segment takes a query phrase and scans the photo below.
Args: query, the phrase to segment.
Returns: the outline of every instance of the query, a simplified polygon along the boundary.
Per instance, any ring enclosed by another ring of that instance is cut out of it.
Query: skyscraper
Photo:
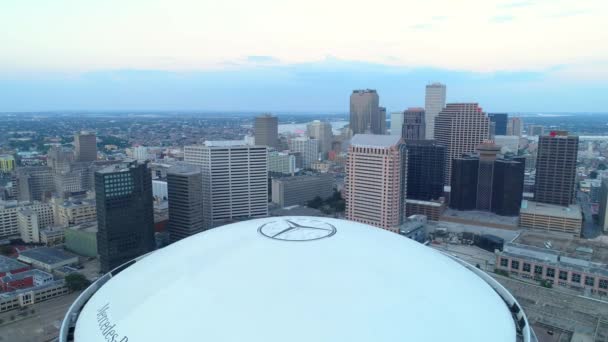
[[[97,160],[97,146],[96,137],[95,133],[89,132],[81,132],[74,135],[75,157],[76,161],[82,162],[86,162],[93,161]]]
[[[553,131],[548,135],[539,138],[536,168],[535,201],[545,203],[566,206],[573,203],[575,195],[575,186],[576,166],[579,140],[578,136],[569,136],[567,131]]]
[[[353,135],[363,133],[384,134],[384,130],[385,124],[381,116],[379,104],[379,97],[376,90],[368,89],[363,90],[354,90],[350,97],[350,129]]]
[[[488,116],[491,122],[495,123],[495,127],[494,134],[497,135],[507,135],[508,115],[507,113],[489,113]]]
[[[289,140],[289,150],[297,153],[301,153],[302,159],[302,168],[310,168],[312,163],[318,160],[319,152],[319,140],[315,139],[311,139],[307,137],[298,137]]]
[[[55,173],[66,171],[70,171],[70,165],[75,159],[74,151],[65,147],[59,146],[52,146],[47,153],[47,165],[51,167]]]
[[[446,146],[439,145],[433,140],[414,140],[412,141],[406,141],[407,155],[407,178],[408,182],[407,187],[407,198],[426,201],[435,200],[443,196],[444,191]]]
[[[522,135],[522,131],[523,123],[521,118],[517,117],[510,117],[508,121],[507,131],[507,135],[521,136]]]
[[[477,202],[477,194],[479,163],[479,158],[474,155],[465,155],[461,157],[454,159],[451,177],[450,207],[459,210],[475,210]]]
[[[452,160],[458,158],[464,154],[474,152],[476,147],[485,140],[489,138],[489,129],[490,125],[489,120],[481,108],[477,103],[455,103],[453,104],[447,104],[446,108],[440,112],[435,121],[435,138],[438,144],[446,146],[447,150],[446,171],[446,184],[449,184],[451,176]]]
[[[184,162],[201,167],[202,171],[203,197],[203,217],[205,230],[224,223],[242,219],[264,217],[268,215],[268,182],[267,147],[244,145],[242,141],[208,141],[203,145],[184,146]]]
[[[385,135],[381,136],[368,134],[358,134],[353,137],[349,148],[345,184],[346,214],[347,219],[372,225],[389,230],[397,232],[397,228],[404,215],[405,203],[402,203],[402,195],[406,188],[406,181],[407,173],[402,171],[406,162],[402,155],[401,137],[392,135]]]
[[[601,182],[599,205],[598,213],[599,217],[599,223],[600,227],[604,233],[608,233],[608,179],[603,178]]]
[[[259,146],[269,146],[267,147],[277,148],[279,143],[278,138],[278,118],[269,114],[264,114],[255,118],[254,125],[254,134],[255,144]]]
[[[491,210],[496,214],[504,216],[518,216],[521,205],[523,191],[525,167],[525,159],[516,160],[500,159],[494,163],[492,201]]]
[[[493,179],[494,173],[494,166],[497,156],[500,151],[500,146],[497,145],[490,141],[487,141],[479,145],[478,145],[476,149],[479,155],[478,184],[477,185],[476,208],[480,210],[485,210],[487,211],[491,210],[492,200]]]
[[[326,155],[331,148],[333,140],[333,136],[332,127],[329,122],[324,122],[317,120],[315,120],[307,125],[307,133],[310,138],[318,140],[319,150],[318,152],[322,153],[324,159]]]
[[[444,108],[446,104],[446,85],[439,83],[434,83],[426,85],[425,100],[425,131],[426,129],[425,138],[428,139],[435,139],[435,119]]]
[[[404,120],[404,112],[393,112],[392,114],[391,112],[390,133],[392,135],[402,135],[403,126]]]
[[[373,133],[376,134],[386,134],[386,108],[384,107],[379,107],[379,115],[376,124],[374,124],[374,121],[372,117],[372,123],[371,128],[372,126],[372,132],[380,132],[378,133]]]
[[[194,166],[178,165],[170,168],[167,172],[167,183],[169,214],[168,230],[171,243],[195,234],[204,230],[203,219],[203,194],[202,173],[199,167]]]
[[[422,108],[408,108],[404,113],[404,120],[402,128],[402,138],[407,141],[412,140],[421,140],[425,139],[426,130],[425,119],[425,110]]]
[[[540,125],[530,125],[528,126],[527,135],[530,136],[543,136],[544,134],[544,127]]]
[[[101,272],[106,273],[128,261],[154,250],[155,246],[152,189],[151,175],[146,163],[139,163],[131,159],[120,164],[109,166],[95,173],[95,185],[98,228],[97,239],[98,252],[100,257]]]

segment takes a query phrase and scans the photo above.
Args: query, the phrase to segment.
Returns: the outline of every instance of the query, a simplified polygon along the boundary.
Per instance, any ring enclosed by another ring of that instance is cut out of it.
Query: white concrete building
[[[297,137],[289,140],[289,150],[293,152],[297,152],[301,153],[302,157],[302,168],[310,168],[312,163],[313,162],[319,160],[319,141],[315,139],[311,139],[307,137]]]
[[[501,146],[501,153],[505,153],[509,152],[517,154],[519,147],[519,142],[520,138],[518,136],[508,135],[495,135],[494,140],[495,144]]]
[[[43,228],[54,225],[54,216],[51,204],[38,202],[0,201],[0,238],[20,235],[18,216],[19,210],[27,208],[38,213],[38,223],[41,228]]]
[[[168,198],[168,188],[167,181],[161,180],[152,180],[152,182],[153,196],[162,200]]]
[[[402,125],[403,127],[405,113],[403,112],[392,112],[391,115],[390,131],[390,135],[397,135],[401,136],[402,132]]]
[[[439,113],[443,110],[446,104],[446,85],[439,83],[434,83],[426,85],[425,100],[425,120],[426,126],[425,139],[434,139],[434,135],[435,119]]]
[[[296,157],[285,152],[269,151],[268,156],[268,171],[272,174],[277,174],[292,175],[297,172],[296,165]]]
[[[264,217],[268,215],[268,154],[266,146],[252,146],[244,145],[242,141],[208,141],[203,145],[186,146],[184,150],[186,163],[201,167],[203,175],[203,213],[205,229],[227,222],[248,218]]]

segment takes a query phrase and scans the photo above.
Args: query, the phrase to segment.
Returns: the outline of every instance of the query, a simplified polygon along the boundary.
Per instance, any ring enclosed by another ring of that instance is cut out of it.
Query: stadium
[[[537,341],[525,315],[515,298],[495,280],[475,267],[397,234],[363,224],[343,220],[312,217],[275,217],[240,222],[205,231],[125,264],[100,278],[81,294],[70,308],[61,326],[59,342],[211,341],[318,342],[352,341],[443,341],[492,342]]]

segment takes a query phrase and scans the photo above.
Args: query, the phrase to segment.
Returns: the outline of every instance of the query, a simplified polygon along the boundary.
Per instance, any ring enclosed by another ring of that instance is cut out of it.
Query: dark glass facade
[[[440,198],[444,195],[444,191],[446,147],[438,144],[433,140],[419,140],[415,141],[406,141],[407,155],[407,198],[426,201]]]
[[[479,171],[479,158],[475,157],[461,157],[463,158],[454,159],[452,163],[451,191],[450,196],[450,208],[458,210],[475,210],[477,201],[478,169]]]
[[[98,251],[100,258],[101,272],[108,272],[124,263],[153,250],[155,246],[152,189],[151,174],[146,164],[131,162],[108,167],[95,173],[95,184],[98,226],[97,241]]]
[[[493,189],[492,196],[492,212],[504,216],[515,216],[519,215],[523,191],[524,181],[525,162],[521,162],[514,159],[512,160],[497,160],[494,165]]]
[[[507,133],[508,115],[507,113],[489,113],[488,116],[491,122],[495,124],[494,131],[495,135],[506,135]]]

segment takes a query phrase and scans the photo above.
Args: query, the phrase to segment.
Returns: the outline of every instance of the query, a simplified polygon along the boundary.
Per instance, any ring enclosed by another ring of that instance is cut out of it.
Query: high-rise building
[[[167,184],[169,215],[168,230],[171,242],[177,241],[200,232],[204,230],[203,217],[203,192],[202,173],[199,167],[193,166],[180,165],[171,167],[167,173]]]
[[[97,237],[98,251],[100,258],[101,272],[105,273],[137,257],[154,250],[155,246],[153,205],[151,175],[146,163],[140,163],[132,160],[128,160],[120,164],[109,166],[95,173],[95,184],[98,230]]]
[[[523,123],[521,118],[519,117],[510,117],[508,121],[507,130],[507,135],[520,136],[521,138],[523,127]]]
[[[55,191],[53,172],[51,168],[47,166],[30,166],[28,167],[21,167],[16,169],[17,173],[17,178],[19,190],[18,193],[19,200],[24,201],[41,201],[47,198]]]
[[[386,108],[384,107],[379,107],[379,116],[377,122],[378,120],[378,126],[376,127],[380,127],[376,130],[374,128],[373,120],[372,122],[372,128],[373,132],[379,131],[378,132],[380,133],[373,133],[376,134],[386,134]]]
[[[489,138],[489,131],[490,125],[489,120],[480,106],[476,103],[453,103],[446,106],[435,119],[435,138],[438,144],[446,146],[447,150],[446,171],[446,185],[450,183],[452,164],[452,160],[461,156],[467,153],[473,153],[478,145]]]
[[[82,162],[86,162],[93,161],[97,160],[97,146],[96,137],[95,133],[89,132],[81,132],[74,135],[75,157],[76,161]]]
[[[404,119],[404,112],[393,112],[392,114],[391,112],[390,133],[392,135],[400,135],[402,134]]]
[[[51,167],[55,173],[69,171],[71,162],[74,162],[75,156],[73,150],[62,146],[52,146],[49,150],[47,154],[47,165]]]
[[[525,168],[525,160],[507,159],[497,159],[494,165],[491,211],[497,214],[504,216],[517,216],[521,206],[523,191]]]
[[[379,103],[379,97],[376,90],[368,89],[363,90],[354,90],[350,97],[350,128],[352,135],[364,133],[380,134],[384,134],[383,128],[385,125],[381,117]]]
[[[307,125],[307,133],[310,138],[318,140],[319,152],[323,155],[323,159],[327,157],[327,154],[330,150],[332,145],[333,139],[332,125],[328,122],[324,122],[316,120]]]
[[[14,237],[20,234],[18,215],[19,212],[26,209],[34,212],[37,214],[38,224],[43,228],[53,225],[55,222],[53,208],[49,203],[33,202],[4,201],[0,201],[0,238],[5,238]]]
[[[494,135],[507,135],[508,115],[507,113],[488,113],[488,116],[491,122],[495,124],[494,133]]]
[[[425,119],[425,110],[422,108],[408,108],[404,113],[404,121],[402,127],[402,138],[407,141],[412,140],[421,140],[425,139],[426,130]]]
[[[266,146],[258,146],[244,145],[242,141],[208,141],[203,145],[193,145],[184,147],[184,162],[201,167],[202,173],[203,195],[203,216],[205,229],[211,228],[224,223],[243,219],[264,217],[268,215],[268,171],[267,158],[268,154]]]
[[[319,160],[319,140],[315,139],[311,139],[307,137],[297,137],[289,140],[289,150],[297,153],[301,153],[302,163],[302,168],[310,168],[312,163]]]
[[[451,177],[450,207],[457,210],[475,210],[477,202],[478,171],[479,169],[479,158],[474,155],[467,155],[453,160],[452,172]]]
[[[435,139],[435,119],[444,108],[446,104],[446,85],[439,83],[434,83],[426,85],[425,100],[425,131],[426,129],[425,138],[428,139]]]
[[[275,151],[269,151],[268,156],[268,172],[272,175],[294,175],[296,171],[296,156],[288,153]]]
[[[552,131],[549,135],[539,137],[536,167],[536,180],[534,197],[536,202],[560,205],[565,206],[572,204],[575,197],[575,184],[576,168],[579,140],[578,136],[570,136],[566,131]]]
[[[411,141],[406,141],[407,155],[408,160],[407,165],[408,169],[407,174],[407,198],[412,199],[425,201],[438,199],[443,196],[444,191],[446,150],[445,146],[439,145],[433,140],[413,140]]]
[[[530,136],[543,136],[544,134],[544,127],[540,125],[530,125],[528,126],[527,135]]]
[[[262,146],[267,146],[273,148],[278,148],[279,141],[278,138],[278,118],[269,114],[264,114],[255,118],[254,125],[254,133],[255,145]]]
[[[608,178],[603,178],[601,184],[599,204],[598,214],[599,216],[600,226],[604,233],[608,233]]]
[[[478,181],[477,185],[476,208],[479,210],[483,210],[487,211],[491,210],[492,202],[492,193],[493,185],[494,167],[497,156],[500,151],[500,146],[497,145],[490,141],[486,141],[478,146],[476,149],[479,155]]]
[[[406,191],[406,181],[407,173],[402,171],[407,162],[404,156],[402,141],[400,136],[384,135],[358,134],[353,137],[349,149],[344,190],[346,202],[346,218],[350,220],[365,223],[396,232],[401,220],[405,215],[405,203],[402,203],[403,191]]]
[[[16,165],[14,157],[11,155],[6,154],[2,154],[1,156],[0,154],[0,173],[8,173],[14,170]]]

